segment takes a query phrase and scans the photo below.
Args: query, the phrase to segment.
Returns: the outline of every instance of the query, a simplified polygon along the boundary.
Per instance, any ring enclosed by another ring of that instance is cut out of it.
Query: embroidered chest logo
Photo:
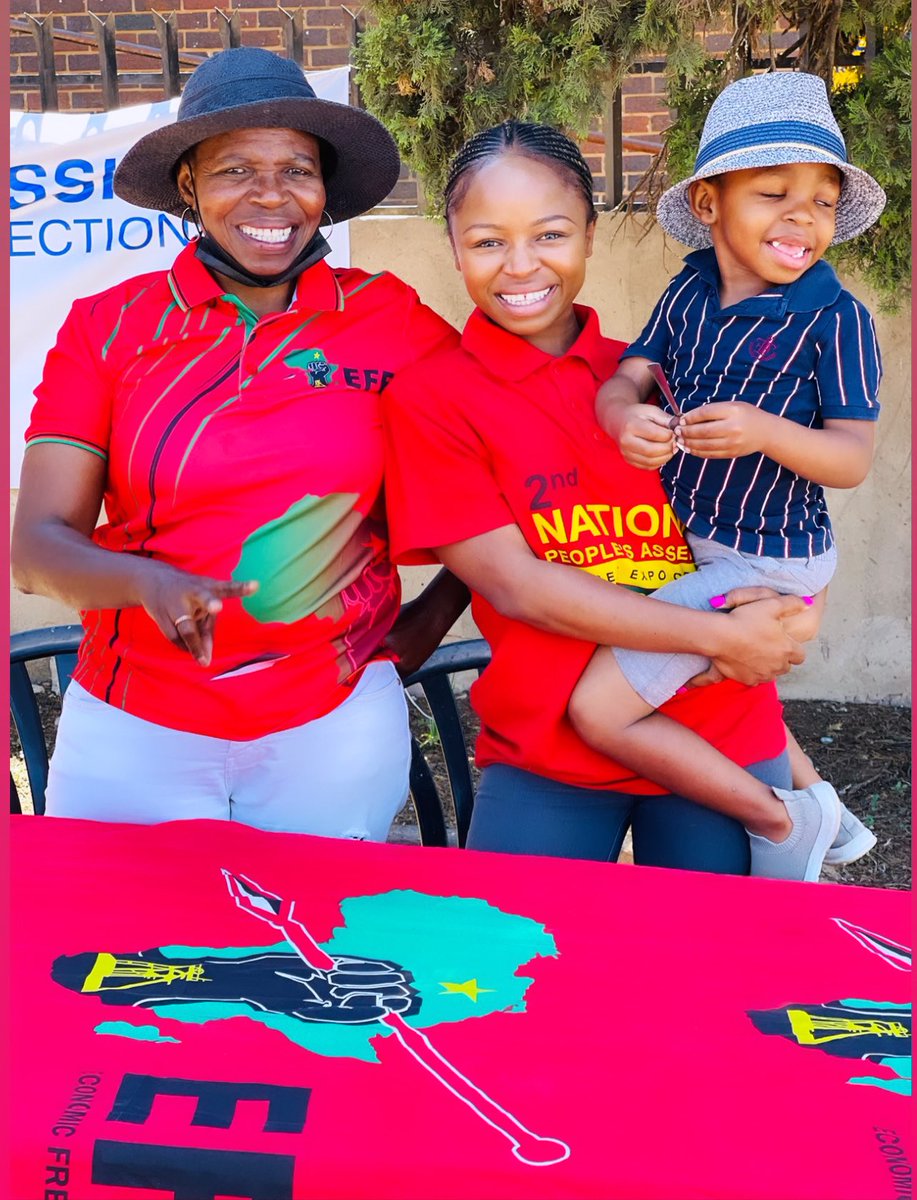
[[[285,356],[283,360],[286,365],[306,372],[311,387],[316,388],[340,387],[343,382],[343,387],[369,392],[382,392],[393,377],[393,373],[380,367],[353,366],[329,363],[323,350],[314,347],[308,349],[295,351]],[[340,373],[335,380],[336,372]]]
[[[338,364],[329,363],[325,356],[324,351],[319,348],[312,348],[302,351],[297,351],[286,357],[284,361],[292,367],[305,370],[309,378],[310,386],[316,388],[324,388],[330,386],[334,374],[338,369]]]
[[[774,358],[777,353],[777,349],[776,342],[774,337],[756,338],[751,342],[749,348],[751,356],[755,361],[768,361]]]

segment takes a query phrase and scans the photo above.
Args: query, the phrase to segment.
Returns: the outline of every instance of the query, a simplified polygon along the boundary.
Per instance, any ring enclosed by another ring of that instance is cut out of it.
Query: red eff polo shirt
[[[432,350],[455,343],[457,334],[396,277],[316,264],[302,275],[289,310],[259,319],[220,286],[190,246],[182,251],[170,272],[150,273],[75,303],[47,360],[26,441],[69,443],[107,460],[106,523],[95,532],[96,543],[112,551],[151,556],[195,574],[259,581],[259,591],[244,600],[227,601],[216,623],[213,663],[206,669],[169,643],[141,607],[85,612],[86,633],[75,678],[95,696],[155,723],[224,738],[249,739],[299,724],[329,711],[344,698],[356,672],[374,655],[397,614],[400,598],[397,574],[389,560],[381,488],[383,457],[380,394],[396,371]]]
[[[630,467],[594,420],[596,387],[613,373],[625,344],[602,337],[594,310],[577,308],[583,332],[567,354],[554,358],[500,328],[476,310],[468,320],[460,346],[434,356],[401,374],[386,393],[386,493],[393,553],[399,563],[422,561],[428,548],[454,543],[515,522],[532,550],[541,559],[570,564],[613,582],[648,592],[694,566],[656,474]],[[483,724],[477,747],[477,764],[505,763],[565,782],[652,794],[663,790],[589,748],[574,733],[566,712],[571,692],[595,648],[593,644],[545,632],[502,616],[480,596],[473,596],[473,614],[493,653],[492,662],[472,688],[471,698]],[[785,748],[780,706],[773,686],[751,689],[729,682],[675,697],[663,710],[743,765],[775,756]]]

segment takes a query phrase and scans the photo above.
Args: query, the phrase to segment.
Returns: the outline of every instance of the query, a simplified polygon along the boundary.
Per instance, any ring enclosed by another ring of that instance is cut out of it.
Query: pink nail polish
[[[807,606],[811,606],[814,602],[814,598],[811,596],[802,596],[802,600]]]
[[[686,693],[690,690],[685,686],[681,686],[683,687],[678,688],[675,695],[681,695]]]
[[[710,598],[709,602],[712,608],[721,608],[725,603],[725,595],[719,595]]]

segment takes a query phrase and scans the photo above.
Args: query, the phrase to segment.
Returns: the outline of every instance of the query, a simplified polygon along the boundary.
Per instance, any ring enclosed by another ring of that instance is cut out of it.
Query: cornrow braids
[[[573,184],[583,197],[587,208],[587,220],[590,224],[597,216],[593,196],[593,180],[591,172],[577,144],[556,128],[547,125],[508,120],[501,124],[471,137],[453,157],[444,191],[445,213],[447,223],[462,201],[474,175],[487,159],[513,152],[541,161],[563,173],[565,180]]]

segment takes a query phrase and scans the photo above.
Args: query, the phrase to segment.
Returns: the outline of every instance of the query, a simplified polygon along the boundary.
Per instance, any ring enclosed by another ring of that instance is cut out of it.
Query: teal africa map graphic
[[[546,1166],[566,1160],[570,1152],[565,1142],[534,1133],[440,1054],[424,1028],[502,1012],[525,1013],[525,996],[534,978],[517,973],[532,958],[557,956],[554,938],[534,919],[504,912],[480,898],[429,895],[406,889],[346,899],[340,904],[344,922],[322,946],[295,916],[295,902],[272,893],[247,877],[224,869],[222,874],[235,905],[281,934],[283,940],[267,945],[222,948],[176,945],[122,955],[106,951],[62,956],[54,961],[51,974],[57,983],[107,1004],[145,1009],[158,1016],[198,1025],[241,1015],[274,1029],[293,1043],[317,1054],[379,1061],[370,1041],[381,1033],[394,1036],[409,1056],[511,1143],[514,1157],[529,1166]],[[155,1028],[113,1021],[95,1027],[99,1033],[166,1041]]]
[[[231,575],[236,580],[259,580],[259,590],[242,600],[243,607],[255,619],[263,623],[278,622],[290,624],[319,611],[350,582],[357,578],[369,555],[358,534],[365,517],[354,508],[359,498],[356,494],[334,493],[323,496],[307,495],[297,501],[283,514],[251,532],[244,541],[239,563]]]

